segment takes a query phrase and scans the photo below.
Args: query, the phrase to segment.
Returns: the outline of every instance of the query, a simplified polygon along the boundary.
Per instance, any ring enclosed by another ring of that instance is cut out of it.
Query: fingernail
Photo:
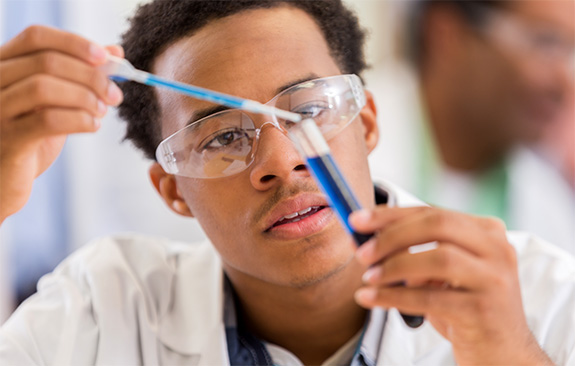
[[[361,304],[370,304],[374,303],[377,297],[377,290],[373,288],[362,288],[357,291],[356,291],[354,296],[356,301],[357,302]]]
[[[91,43],[89,49],[90,55],[92,59],[92,61],[99,62],[103,61],[106,59],[108,52],[102,47],[96,44]]]
[[[367,222],[371,219],[372,213],[372,212],[366,209],[360,209],[362,210],[355,211],[351,214],[350,218],[350,222],[357,224],[365,223]]]
[[[377,238],[371,238],[359,247],[356,252],[356,257],[363,263],[369,263],[370,258],[372,257],[375,251],[376,239]]]
[[[378,267],[373,267],[368,269],[363,275],[362,278],[363,282],[369,284],[374,282],[380,275],[382,271],[380,266],[376,266]]]
[[[99,130],[101,126],[101,120],[95,118],[93,121],[94,128],[95,130]]]
[[[103,102],[100,100],[98,100],[97,107],[97,112],[99,116],[103,116],[105,115],[107,111],[107,107],[104,102]]]
[[[110,81],[108,86],[107,93],[107,97],[113,105],[117,105],[120,104],[123,98],[123,95],[121,90],[114,82]]]

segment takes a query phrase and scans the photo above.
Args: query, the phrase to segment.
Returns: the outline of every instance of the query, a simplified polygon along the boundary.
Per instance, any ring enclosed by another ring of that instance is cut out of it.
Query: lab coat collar
[[[220,258],[210,242],[205,242],[195,246],[187,255],[179,257],[180,262],[176,270],[172,294],[171,304],[159,323],[159,339],[169,349],[182,355],[195,356],[201,364],[228,365],[229,361],[223,319],[224,280]],[[434,345],[414,348],[409,338],[413,332],[429,331],[425,325],[419,330],[412,330],[407,327],[397,312],[391,311],[384,332],[378,365],[384,360],[390,360],[382,364],[390,364],[406,365],[411,363],[406,361]],[[388,182],[378,182],[377,186],[389,193],[389,204],[395,206],[418,206],[424,203]]]
[[[215,250],[209,242],[196,245],[187,255],[179,257],[180,262],[176,270],[174,283],[172,303],[160,322],[159,339],[167,348],[177,353],[188,356],[194,356],[202,364],[225,365],[229,364],[223,321],[223,274],[220,260]]]
[[[395,365],[402,366],[429,364],[429,360],[435,358],[437,353],[451,352],[451,344],[445,339],[426,321],[421,327],[413,329],[407,326],[399,313],[396,309],[389,309],[388,315],[383,334],[382,341],[378,358],[378,365],[382,365],[391,366]]]

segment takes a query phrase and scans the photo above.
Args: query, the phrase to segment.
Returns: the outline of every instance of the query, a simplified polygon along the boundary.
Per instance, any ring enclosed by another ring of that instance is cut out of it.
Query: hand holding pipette
[[[2,81],[0,85],[0,133],[1,137],[0,152],[0,222],[22,209],[29,200],[35,179],[50,167],[62,151],[67,136],[79,133],[93,133],[99,129],[101,118],[106,114],[108,106],[117,106],[122,100],[122,93],[97,67],[105,62],[107,53],[122,54],[121,49],[114,47],[101,47],[80,36],[49,27],[35,25],[29,27],[0,47],[0,73]]]
[[[274,115],[280,118],[294,122],[299,122],[301,118],[300,114],[286,111],[251,100],[241,98],[199,87],[163,78],[158,76],[135,68],[130,62],[125,59],[109,55],[107,62],[100,69],[117,81],[128,80],[133,81],[147,85],[169,89],[189,96],[198,99],[230,107],[230,108],[239,109],[258,114]]]

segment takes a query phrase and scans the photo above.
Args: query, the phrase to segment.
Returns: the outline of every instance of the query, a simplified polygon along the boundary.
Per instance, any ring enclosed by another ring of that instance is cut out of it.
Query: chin
[[[288,286],[293,288],[304,289],[313,287],[342,276],[346,273],[349,273],[357,263],[354,259],[353,252],[350,255],[339,260],[333,260],[328,263],[324,260],[310,263],[304,268],[299,267],[290,272],[290,277],[288,280]]]

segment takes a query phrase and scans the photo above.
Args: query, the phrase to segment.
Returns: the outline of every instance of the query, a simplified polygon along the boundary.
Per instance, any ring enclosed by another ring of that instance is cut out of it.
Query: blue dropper
[[[274,115],[280,118],[294,122],[301,122],[301,115],[263,104],[256,101],[241,98],[199,87],[171,80],[137,69],[127,60],[116,56],[108,55],[106,64],[100,67],[112,79],[119,81],[124,81],[128,80],[138,82],[150,86],[166,88],[195,98],[230,107],[230,108],[239,109],[259,114]]]

